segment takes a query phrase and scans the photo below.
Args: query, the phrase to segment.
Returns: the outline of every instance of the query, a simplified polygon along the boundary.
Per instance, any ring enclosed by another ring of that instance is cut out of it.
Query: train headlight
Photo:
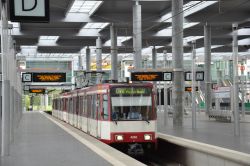
[[[123,139],[123,135],[116,135],[115,138],[117,141],[123,141],[124,137]]]
[[[144,136],[144,140],[152,140],[152,135],[150,134],[145,134]]]

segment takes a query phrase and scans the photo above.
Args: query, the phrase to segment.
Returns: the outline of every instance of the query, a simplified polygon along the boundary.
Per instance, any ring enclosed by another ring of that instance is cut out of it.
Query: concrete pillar
[[[173,108],[174,112],[173,117],[173,123],[174,127],[182,127],[183,125],[183,104],[184,84],[183,63],[183,0],[172,0],[172,15],[174,16],[172,19],[172,53],[173,57],[174,67],[173,72],[174,70],[173,89]]]
[[[118,62],[117,58],[118,54],[117,45],[117,35],[116,33],[114,24],[113,23],[110,27],[110,31],[111,47],[111,80],[118,80]]]
[[[204,69],[205,71],[205,100],[206,112],[207,114],[210,110],[212,105],[211,100],[211,29],[210,25],[207,25],[207,23],[204,27],[204,49],[205,55],[204,59],[205,65]]]
[[[239,85],[238,80],[239,82],[238,73],[238,26],[237,24],[233,24],[232,26],[233,30],[233,44],[232,42],[233,50],[233,65],[234,69],[233,84],[233,98],[234,102],[233,103],[234,121],[234,133],[237,137],[238,136],[240,135],[240,131],[239,114]]]
[[[90,53],[90,49],[88,46],[86,49],[86,70],[88,73],[91,69],[90,68],[91,62]]]
[[[136,1],[134,6],[133,7],[133,39],[134,57],[134,65],[135,69],[141,69],[142,65],[142,57],[141,53],[142,47],[142,40],[141,23],[141,4],[140,6],[139,1]]]
[[[192,43],[192,128],[195,129],[196,127],[196,104],[197,106],[196,99],[196,44],[194,40]]]

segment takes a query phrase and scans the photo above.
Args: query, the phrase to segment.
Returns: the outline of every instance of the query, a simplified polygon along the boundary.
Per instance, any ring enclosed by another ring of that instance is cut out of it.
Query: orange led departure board
[[[32,78],[33,76],[33,82],[66,82],[66,73],[33,73]]]
[[[42,93],[45,93],[45,89],[29,89],[29,92],[32,93],[40,93],[38,94]]]
[[[185,87],[185,91],[188,92],[192,92],[192,87]],[[198,91],[198,87],[196,87],[196,91]]]
[[[163,77],[162,72],[133,72],[135,73],[131,73],[131,80],[134,81],[162,81]]]

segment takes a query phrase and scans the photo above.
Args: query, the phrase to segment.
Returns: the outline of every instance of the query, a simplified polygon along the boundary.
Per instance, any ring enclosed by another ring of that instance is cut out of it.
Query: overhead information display
[[[192,92],[192,87],[185,87],[185,91],[188,92]],[[196,91],[198,91],[198,87],[196,87]]]
[[[22,76],[22,81],[25,82],[66,82],[66,73],[23,73]]]
[[[66,73],[33,73],[33,82],[66,82]]]
[[[45,89],[29,89],[30,94],[31,93],[44,94],[45,93]]]
[[[134,81],[162,81],[163,77],[162,79],[163,75],[162,77],[162,72],[133,72],[135,73],[131,73],[131,80]]]

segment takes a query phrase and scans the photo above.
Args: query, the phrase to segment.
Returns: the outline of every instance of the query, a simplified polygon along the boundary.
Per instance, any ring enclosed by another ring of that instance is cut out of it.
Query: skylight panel
[[[87,29],[102,29],[109,25],[109,23],[88,23],[82,28]]]
[[[56,45],[57,39],[58,41],[59,36],[40,36],[39,39],[39,45],[47,46]]]
[[[194,41],[205,37],[203,36],[190,36],[183,38],[183,42],[186,44],[188,44],[188,42]]]
[[[122,46],[122,43],[126,41],[131,39],[133,37],[131,36],[118,36],[117,39],[117,46]],[[111,46],[111,40],[109,40],[105,42],[104,45],[105,46]]]
[[[88,30],[96,30],[100,31],[105,28],[105,27],[109,25],[109,23],[88,23],[80,30],[82,31],[83,30],[87,31]]]
[[[39,41],[43,40],[44,41],[52,41],[56,42],[58,40],[59,36],[40,36],[39,39]]]
[[[102,5],[103,1],[95,1],[79,0],[75,0],[72,6],[68,12],[69,13],[88,13],[90,16]]]
[[[183,5],[183,13],[184,17],[188,16],[205,8],[218,2],[219,1],[191,1],[188,3]],[[170,12],[162,16],[161,21],[166,22],[172,22],[172,13]]]

